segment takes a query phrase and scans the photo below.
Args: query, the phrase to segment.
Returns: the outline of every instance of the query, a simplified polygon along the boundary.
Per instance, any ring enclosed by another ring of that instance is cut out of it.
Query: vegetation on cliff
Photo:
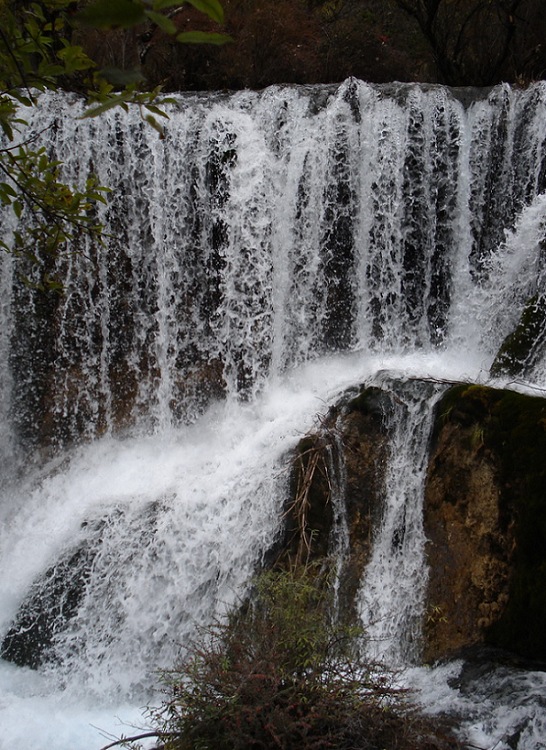
[[[337,82],[351,76],[374,82],[403,81],[439,82],[455,86],[486,86],[502,81],[525,81],[542,77],[546,68],[546,51],[542,42],[546,31],[546,11],[540,0],[276,0],[224,0],[225,17],[221,24],[210,18],[203,27],[213,33],[228,33],[235,43],[219,48],[176,45],[170,35],[148,23],[130,28],[118,28],[105,32],[86,31],[81,35],[84,47],[100,66],[141,70],[152,86],[160,83],[170,90],[198,90],[258,88],[277,83],[320,83]],[[180,34],[194,27],[199,20],[195,9],[186,4],[169,7],[170,20]]]
[[[410,701],[407,691],[396,685],[395,676],[366,661],[358,652],[359,632],[352,627],[338,624],[332,616],[332,588],[328,584],[328,575],[316,565],[264,573],[257,579],[253,599],[204,632],[202,638],[189,648],[188,657],[179,667],[165,675],[166,698],[162,706],[150,713],[164,750],[290,750],[295,747],[305,750],[342,750],[357,747],[367,750],[378,750],[387,747],[397,750],[445,750],[458,748],[457,742],[440,720],[425,718]]]

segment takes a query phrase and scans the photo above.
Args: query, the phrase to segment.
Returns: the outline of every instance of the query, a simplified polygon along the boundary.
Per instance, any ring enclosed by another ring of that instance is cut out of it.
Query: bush
[[[167,698],[160,708],[152,712],[152,718],[166,750],[317,750],[357,748],[361,750],[410,750],[456,747],[457,743],[437,724],[423,718],[409,702],[407,691],[394,686],[393,675],[379,670],[358,655],[359,635],[354,628],[337,624],[331,617],[332,598],[323,573],[308,569],[264,573],[257,581],[252,601],[203,633],[201,639],[189,649],[188,659],[165,677]]]

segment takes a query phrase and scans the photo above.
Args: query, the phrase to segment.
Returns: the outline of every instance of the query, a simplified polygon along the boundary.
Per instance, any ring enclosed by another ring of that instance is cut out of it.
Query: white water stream
[[[418,662],[428,574],[425,555],[426,538],[423,526],[423,498],[428,458],[428,444],[433,423],[434,405],[445,389],[444,385],[409,381],[405,386],[394,391],[397,401],[391,421],[393,433],[391,440],[389,462],[386,474],[384,507],[373,545],[371,557],[364,574],[358,599],[358,608],[369,639],[372,658],[399,667]]]
[[[99,731],[132,734],[118,722],[142,724],[140,708],[153,698],[157,668],[169,666],[190,634],[240,595],[277,534],[289,471],[288,452],[347,387],[386,381],[383,374],[485,382],[497,348],[517,322],[527,300],[544,288],[546,86],[516,92],[502,86],[466,107],[445,88],[410,86],[373,87],[350,80],[340,87],[274,88],[258,93],[182,97],[171,109],[164,140],[140,122],[138,113],[113,112],[93,122],[78,120],[79,105],[52,95],[31,125],[65,164],[66,179],[79,181],[91,166],[113,191],[110,206],[96,208],[113,235],[103,248],[87,244],[57,264],[66,291],[49,310],[35,291],[13,281],[12,259],[2,259],[2,324],[0,328],[0,455],[3,477],[0,499],[0,637],[9,632],[22,605],[31,601],[27,624],[40,617],[32,601],[50,601],[39,670],[0,661],[0,747],[12,750],[92,750],[106,744]],[[386,654],[399,662],[414,656],[424,580],[418,507],[430,416],[413,397],[395,432],[389,483],[396,542],[392,556],[377,547],[360,596],[390,630],[376,632],[377,643],[391,642]],[[411,673],[430,706],[465,703],[475,742],[493,745],[511,726],[501,699],[479,711],[437,671]],[[546,388],[546,358],[538,356],[515,388]],[[540,748],[540,715],[518,745],[519,750]]]

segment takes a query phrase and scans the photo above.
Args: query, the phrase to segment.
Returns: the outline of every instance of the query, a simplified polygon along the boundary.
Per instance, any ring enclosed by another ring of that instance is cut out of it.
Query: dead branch
[[[101,748],[100,750],[109,750],[109,749],[126,743],[140,741],[138,740],[155,737],[159,739],[166,739],[168,735],[164,733],[157,731],[148,732],[133,736],[119,739]],[[157,746],[155,750],[160,750],[162,746]]]

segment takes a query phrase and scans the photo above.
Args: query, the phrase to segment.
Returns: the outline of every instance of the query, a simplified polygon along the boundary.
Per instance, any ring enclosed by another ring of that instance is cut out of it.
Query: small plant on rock
[[[351,627],[340,625],[332,618],[330,588],[323,572],[308,566],[287,571],[263,573],[256,581],[254,596],[238,610],[205,631],[200,640],[189,649],[188,659],[165,676],[167,698],[151,715],[164,750],[383,750],[433,750],[457,747],[457,743],[433,720],[424,719],[409,702],[407,691],[395,686],[393,676],[361,658],[359,649],[361,634]]]

